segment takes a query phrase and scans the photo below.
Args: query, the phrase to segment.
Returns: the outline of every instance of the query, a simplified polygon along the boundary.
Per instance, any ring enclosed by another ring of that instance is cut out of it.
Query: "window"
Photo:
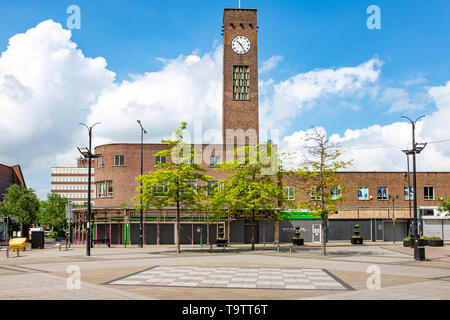
[[[210,159],[210,167],[220,167],[220,156],[211,156]]]
[[[412,201],[414,198],[414,194],[413,187],[410,187],[409,193],[408,190],[408,186],[405,186],[404,189],[404,200],[409,200],[409,197]]]
[[[124,166],[124,155],[115,155],[114,158],[114,166]]]
[[[164,196],[164,194],[168,192],[167,186],[163,185],[154,185],[152,188],[152,195],[155,196]]]
[[[424,200],[434,200],[434,187],[432,186],[425,186],[424,189]]]
[[[207,184],[207,195],[210,196],[214,195],[215,191],[215,189],[219,187],[219,183],[216,179],[215,181],[208,181]]]
[[[107,181],[106,186],[107,193],[107,197],[113,197],[114,193],[113,192],[113,182],[111,181]]]
[[[362,187],[358,187],[358,200],[369,200],[369,196],[368,187],[366,186]]]
[[[233,66],[233,100],[250,100],[250,81],[249,66]]]
[[[155,163],[158,164],[165,164],[166,162],[166,157],[162,156],[156,156],[155,159]]]
[[[380,186],[378,187],[377,188],[377,199],[380,200],[388,200],[388,187],[386,186]]]
[[[310,195],[310,199],[313,200],[322,200],[321,193],[321,189],[316,187],[312,187],[311,190]]]
[[[184,194],[188,192],[186,191],[189,189],[194,189],[195,192],[197,187],[197,182],[195,181],[186,181],[186,186],[182,192],[180,193]]]
[[[104,167],[104,160],[103,156],[99,156],[97,161],[98,167]]]
[[[420,215],[422,216],[426,215],[427,216],[431,216],[429,215],[433,216],[434,214],[434,210],[432,209],[419,209]]]
[[[331,188],[331,195],[330,199],[333,200],[335,200],[341,197],[341,190],[340,186],[336,186],[338,187]]]
[[[101,181],[103,182],[98,182],[94,185],[96,185],[95,191],[96,189],[96,196],[97,198],[114,197],[113,188],[113,182],[111,181]]]
[[[286,198],[289,200],[295,200],[295,198],[294,187],[292,186],[288,186],[284,188]]]
[[[105,186],[104,182],[101,182],[96,184],[97,195],[96,196],[97,198],[101,198],[105,197]]]

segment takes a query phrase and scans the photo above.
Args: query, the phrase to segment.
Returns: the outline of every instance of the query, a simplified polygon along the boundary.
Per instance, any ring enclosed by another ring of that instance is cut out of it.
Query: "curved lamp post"
[[[139,247],[143,249],[143,214],[142,201],[142,197],[140,200],[140,224],[139,243]],[[140,125],[141,129],[141,173],[140,171],[141,177],[143,174],[143,134],[147,134],[147,132],[143,127],[140,120],[137,120],[137,123]],[[142,188],[142,179],[140,183],[141,188],[140,192],[142,196],[143,191]]]
[[[90,127],[83,123],[78,123],[84,126],[88,129],[89,137],[89,148],[81,148],[77,147],[80,153],[86,158],[88,158],[89,163],[88,166],[88,193],[87,214],[87,236],[86,255],[90,257],[91,239],[91,221],[90,223],[91,217],[91,162],[92,158],[97,158],[101,155],[92,155],[92,131],[93,127],[100,123],[99,121]]]
[[[419,260],[419,254],[418,241],[419,237],[418,232],[417,209],[417,198],[416,175],[416,154],[419,154],[425,147],[427,143],[415,143],[415,125],[418,120],[424,117],[423,114],[413,121],[413,120],[406,116],[401,117],[409,120],[412,125],[412,150],[407,150],[403,151],[407,154],[413,154],[413,188],[414,192],[413,203],[414,216],[413,233],[411,236],[411,239],[414,245],[414,256],[416,260]]]

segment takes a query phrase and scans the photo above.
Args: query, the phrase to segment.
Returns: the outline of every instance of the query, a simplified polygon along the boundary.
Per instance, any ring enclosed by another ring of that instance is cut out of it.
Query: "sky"
[[[180,0],[52,1],[0,0],[0,163],[8,165],[21,164],[27,186],[34,188],[42,200],[50,191],[50,166],[74,166],[78,147],[88,144],[87,130],[78,123],[102,123],[94,128],[94,145],[115,142],[139,142],[140,132],[136,120],[140,119],[148,132],[145,142],[156,142],[169,137],[183,120],[192,128],[199,125],[204,132],[221,130],[223,41],[221,34],[223,8],[238,7],[238,0]],[[416,140],[429,143],[418,157],[418,171],[450,171],[450,28],[450,0],[370,0],[241,0],[242,8],[258,8],[258,35],[260,128],[277,133],[283,151],[298,153],[299,159],[304,152],[304,140],[312,126],[320,127],[331,140],[341,143],[345,152],[343,158],[354,160],[348,171],[405,171],[406,159],[401,150],[411,146],[411,125],[400,116],[406,115],[414,119],[421,115],[426,117],[417,123]],[[73,11],[67,9],[74,4],[80,9],[79,28],[73,29]],[[379,28],[369,28],[375,21],[370,5],[376,5],[379,10]],[[204,137],[204,143],[221,141]]]

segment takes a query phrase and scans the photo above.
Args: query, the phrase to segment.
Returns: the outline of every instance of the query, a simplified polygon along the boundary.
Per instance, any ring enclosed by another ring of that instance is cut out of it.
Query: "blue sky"
[[[242,0],[242,7],[258,8],[260,62],[275,55],[281,55],[285,59],[269,74],[262,75],[261,79],[270,78],[281,80],[298,73],[320,68],[354,66],[377,56],[384,62],[382,77],[387,83],[398,84],[423,77],[429,86],[441,84],[449,79],[450,27],[450,2],[446,0],[419,1],[403,0],[388,1],[342,0],[303,1],[273,0]],[[221,41],[220,29],[224,7],[237,7],[238,0],[220,0],[114,1],[36,1],[2,1],[0,5],[0,49],[5,50],[10,36],[26,30],[48,18],[65,25],[68,15],[65,10],[71,3],[81,7],[82,29],[73,31],[72,41],[76,42],[86,56],[93,57],[102,56],[107,60],[108,68],[117,73],[117,81],[129,78],[129,74],[155,71],[162,67],[157,57],[175,58],[180,54],[188,54],[194,51],[201,53],[211,51],[214,41]],[[380,124],[386,124],[398,119],[399,113],[380,112],[374,103],[366,100],[366,107],[362,114],[347,119],[346,128],[356,128],[369,125],[375,120]],[[314,119],[311,123],[302,122],[301,129],[312,125],[322,125],[340,134],[345,128],[334,123],[341,110],[307,113],[306,117]],[[369,30],[366,26],[367,15],[366,10],[370,4],[377,4],[381,10],[382,30]],[[369,105],[373,110],[368,118],[366,112]]]
[[[364,81],[361,90],[332,90],[311,99],[296,101],[298,107],[290,117],[279,117],[277,124],[282,130],[282,137],[291,136],[312,126],[323,126],[328,133],[344,136],[346,130],[364,130],[374,125],[386,127],[400,121],[403,114],[414,116],[421,114],[432,115],[439,110],[435,96],[430,94],[429,89],[443,87],[450,78],[450,0],[397,0],[393,1],[369,0],[294,0],[242,0],[242,7],[258,8],[259,42],[259,65],[273,57],[280,57],[274,67],[260,75],[260,81],[273,84],[260,98],[261,108],[270,108],[282,83],[301,75],[309,79],[312,71],[356,68],[373,59],[380,63],[378,76],[372,81]],[[142,76],[148,73],[158,73],[179,57],[193,55],[206,59],[204,54],[213,54],[222,41],[221,32],[223,8],[237,7],[238,0],[177,0],[155,1],[146,0],[84,1],[8,1],[0,0],[0,52],[5,52],[10,38],[37,26],[41,22],[50,19],[66,28],[67,6],[74,4],[81,8],[81,30],[72,30],[70,41],[76,44],[84,56],[90,58],[103,57],[107,64],[106,69],[115,72],[114,83],[120,86],[124,80],[134,82],[132,75]],[[368,5],[378,5],[381,10],[381,30],[369,30],[366,25]],[[30,165],[29,174],[39,187],[45,189],[44,174],[37,174],[38,164]],[[429,129],[424,131],[424,137],[437,140],[450,138],[450,133]],[[0,161],[20,163],[21,159],[11,154],[2,154]],[[366,139],[358,144],[389,143],[386,141],[370,141]],[[91,107],[88,103],[83,109],[87,118]],[[160,137],[156,135],[148,139],[156,142]],[[75,137],[60,137],[73,142]],[[56,157],[47,163],[56,164]]]

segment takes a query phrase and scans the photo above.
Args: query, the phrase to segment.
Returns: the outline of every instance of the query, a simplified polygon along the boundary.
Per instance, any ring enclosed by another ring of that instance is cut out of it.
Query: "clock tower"
[[[223,20],[223,45],[224,49],[223,62],[223,96],[222,119],[223,144],[240,144],[242,137],[236,137],[236,135],[245,135],[245,144],[255,144],[259,143],[258,85],[257,25],[257,9],[225,9]]]

